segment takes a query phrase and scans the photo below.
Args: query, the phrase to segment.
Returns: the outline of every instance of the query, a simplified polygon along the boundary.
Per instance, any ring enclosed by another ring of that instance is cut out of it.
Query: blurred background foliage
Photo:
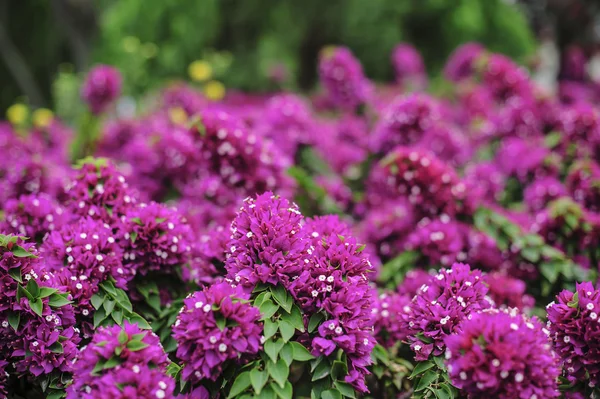
[[[316,82],[316,63],[319,50],[330,43],[349,46],[363,64],[368,76],[377,81],[392,80],[390,52],[401,40],[413,43],[422,53],[430,73],[435,76],[452,50],[464,41],[479,41],[492,50],[504,53],[523,62],[535,51],[535,40],[524,15],[517,6],[503,0],[262,0],[96,0],[10,0],[0,4],[0,111],[18,101],[26,101],[35,106],[49,106],[67,114],[77,106],[78,83],[82,72],[97,62],[116,65],[124,74],[125,94],[135,96],[175,79],[187,79],[190,62],[203,59],[210,67],[209,76],[228,87],[249,91],[266,91],[278,88],[271,75],[285,73],[283,88],[309,91]]]

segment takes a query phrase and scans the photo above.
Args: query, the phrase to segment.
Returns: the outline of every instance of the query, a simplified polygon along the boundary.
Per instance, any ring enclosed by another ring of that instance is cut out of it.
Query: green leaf
[[[97,294],[94,294],[91,299],[91,302],[94,308],[96,309],[100,309],[105,299],[106,298]]]
[[[121,330],[118,335],[118,343],[122,345],[128,342],[129,338],[129,337],[126,331],[125,330]]]
[[[268,373],[264,370],[262,371],[255,368],[250,371],[250,380],[255,393],[258,395],[261,393],[262,389],[266,383],[268,379]]]
[[[228,399],[234,397],[238,395],[247,389],[251,384],[250,377],[250,373],[246,371],[238,375],[233,384],[227,397]]]
[[[314,357],[301,343],[297,342],[290,342],[290,344],[293,350],[293,359],[299,361],[306,361],[314,359]]]
[[[310,333],[314,331],[320,324],[323,319],[324,319],[324,315],[321,313],[316,313],[311,316],[311,317],[309,321],[308,328],[308,332]]]
[[[52,307],[58,308],[72,303],[72,301],[68,300],[66,296],[68,294],[61,294],[55,293],[50,296],[48,304]]]
[[[277,397],[275,392],[271,386],[271,384],[268,384],[262,391],[260,397],[260,399],[276,399]]]
[[[342,379],[344,377],[348,374],[348,368],[346,363],[342,361],[336,359],[333,363],[331,371],[331,375],[334,380]]]
[[[341,381],[334,381],[334,385],[341,394],[345,397],[354,398],[356,397],[354,388],[349,384]]]
[[[295,332],[295,328],[289,322],[285,321],[280,321],[279,324],[279,330],[284,341],[285,342],[287,342],[294,336]]]
[[[17,288],[17,301],[20,301],[21,298],[26,297],[29,299],[27,300],[32,300],[35,298],[26,290],[27,289],[20,284],[19,284]]]
[[[260,307],[266,299],[270,299],[271,298],[271,294],[270,291],[263,291],[258,295],[254,301],[253,305],[256,307],[260,308]]]
[[[323,361],[318,364],[318,365],[314,370],[313,375],[311,381],[316,381],[326,377],[326,376],[330,375],[331,370],[330,365],[327,361]]]
[[[64,353],[64,349],[62,344],[58,341],[54,343],[48,348],[51,352],[56,353]]]
[[[143,224],[140,218],[138,217],[132,217],[130,220],[135,223],[139,225],[143,225]]]
[[[284,388],[290,371],[289,367],[282,358],[277,363],[271,362],[272,361],[267,362],[267,370],[269,374],[277,383],[281,388]]]
[[[57,289],[46,287],[41,287],[40,290],[39,294],[39,298],[45,298],[50,296],[58,291]]]
[[[283,346],[279,354],[280,358],[284,360],[288,366],[288,368],[291,364],[293,360],[293,349],[289,342]]]
[[[575,292],[575,293],[572,298],[567,304],[568,307],[573,308],[577,308],[579,304],[578,292]]]
[[[15,280],[20,283],[24,282],[22,281],[21,268],[19,267],[16,268],[12,268],[8,270],[8,274]]]
[[[136,231],[132,231],[130,234],[130,239],[132,243],[135,243],[136,239],[137,241],[138,233]]]
[[[264,336],[267,340],[273,336],[277,331],[278,327],[277,323],[274,322],[269,319],[266,319],[264,323]]]
[[[149,346],[148,344],[141,341],[132,341],[134,340],[127,342],[127,348],[133,352],[141,350]]]
[[[269,299],[265,299],[261,306],[259,308],[260,311],[263,316],[262,316],[261,320],[267,320],[265,319],[272,317],[279,308],[279,306]]]
[[[425,372],[435,366],[434,362],[427,360],[429,361],[426,361],[418,362],[410,376],[409,379],[412,379],[417,376]]]
[[[447,388],[433,388],[433,391],[437,399],[451,399],[453,396],[449,390],[449,388],[445,387]]]
[[[520,252],[521,256],[528,261],[535,263],[539,261],[540,257],[540,252],[536,249],[538,248],[525,247],[527,248],[523,248]]]
[[[39,298],[38,298],[34,300],[29,300],[29,303],[31,310],[39,316],[41,317],[42,316],[43,308],[43,303],[41,299]]]
[[[416,385],[415,390],[417,392],[421,391],[427,388],[433,382],[438,379],[438,374],[436,371],[430,370],[425,373],[420,379]]]
[[[151,327],[145,319],[138,314],[136,313],[132,313],[129,317],[128,315],[128,320],[132,323],[133,323],[137,324],[139,328],[144,329],[151,329]]]
[[[95,328],[101,325],[101,324],[107,317],[107,316],[103,308],[99,309],[94,313],[93,319],[94,327]]]
[[[282,348],[284,344],[283,340],[281,339],[276,340],[278,341],[269,340],[265,341],[264,346],[264,351],[273,362],[277,362],[278,355]]]
[[[33,278],[29,280],[27,284],[26,289],[34,298],[37,298],[39,296],[40,292],[39,286],[35,280]]]
[[[321,398],[324,399],[342,399],[342,394],[336,389],[330,389],[321,393]]]
[[[115,306],[116,302],[108,299],[105,299],[103,303],[103,306],[105,310],[107,315],[110,315],[112,312]]]
[[[293,396],[293,389],[292,385],[289,381],[285,381],[285,384],[283,388],[274,383],[270,383],[269,386],[276,392],[277,396],[281,399],[291,399]]]
[[[282,285],[278,285],[275,287],[271,288],[271,292],[275,300],[286,312],[290,313],[293,303],[293,299],[286,289]]]
[[[302,313],[298,307],[298,306],[294,305],[288,317],[286,314],[286,321],[290,322],[295,328],[296,329],[302,332],[304,332],[304,323]]]
[[[16,331],[17,331],[20,323],[20,318],[21,316],[20,312],[10,312],[8,315],[8,321],[10,326]]]
[[[113,356],[103,365],[103,369],[108,369],[113,368],[120,364],[121,364],[121,359],[115,356]]]
[[[24,248],[20,246],[16,245],[18,246],[13,246],[12,251],[11,249],[12,254],[16,257],[23,258],[21,257],[32,258],[37,258],[37,256],[28,251]]]

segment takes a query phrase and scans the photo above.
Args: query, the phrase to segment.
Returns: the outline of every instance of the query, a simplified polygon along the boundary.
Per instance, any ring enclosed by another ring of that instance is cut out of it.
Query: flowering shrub
[[[117,70],[102,65],[93,70],[84,83],[82,98],[89,108],[85,124],[74,133],[54,117],[42,128],[0,123],[0,336],[0,397],[52,398],[328,398],[482,398],[525,399],[598,397],[600,380],[597,274],[600,256],[600,152],[597,111],[588,92],[563,90],[560,96],[542,95],[525,70],[509,59],[471,43],[459,48],[444,68],[452,100],[424,92],[428,81],[421,56],[405,43],[392,53],[396,81],[383,87],[368,80],[358,59],[347,48],[331,47],[320,53],[318,70],[323,89],[313,99],[290,93],[255,95],[230,92],[222,99],[206,98],[193,85],[178,84],[148,95],[139,116],[123,120],[115,110],[122,82]],[[71,144],[75,159],[66,158]]]

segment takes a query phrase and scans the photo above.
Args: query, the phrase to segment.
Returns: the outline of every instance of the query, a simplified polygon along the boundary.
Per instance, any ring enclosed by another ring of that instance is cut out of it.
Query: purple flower
[[[259,321],[261,315],[258,309],[247,302],[249,296],[243,292],[241,288],[233,288],[230,284],[223,282],[213,285],[202,291],[196,292],[184,300],[184,306],[173,328],[173,336],[178,343],[177,355],[184,363],[182,378],[195,384],[203,379],[216,380],[222,372],[226,362],[241,364],[247,359],[258,353],[261,347],[262,331],[262,325]]]
[[[361,64],[354,56],[348,48],[342,47],[327,47],[321,51],[319,59],[319,75],[321,83],[327,93],[329,100],[336,106],[343,110],[354,111],[360,106],[366,103],[368,95],[369,83],[363,72]]]
[[[515,176],[520,182],[524,182],[546,176],[552,176],[557,174],[557,167],[551,161],[551,153],[543,144],[540,140],[535,139],[527,140],[515,137],[504,139],[496,154],[495,161],[498,166],[503,173],[508,176]]]
[[[0,330],[0,353],[2,358],[9,359],[19,376],[30,374],[37,377],[43,374],[50,374],[54,371],[71,372],[72,362],[78,354],[77,344],[80,340],[78,330],[74,328],[75,320],[73,308],[66,299],[70,296],[61,292],[62,288],[53,275],[44,269],[44,264],[34,246],[23,241],[20,237],[0,235]],[[26,296],[18,287],[18,280],[23,281],[23,285],[28,292]],[[31,295],[33,299],[29,299],[27,295]]]
[[[202,95],[202,94],[195,89],[182,83],[177,83],[170,86],[164,91],[162,99],[165,107],[170,109],[179,107],[185,111],[188,117],[198,114],[206,106],[208,102]]]
[[[81,95],[83,99],[88,105],[93,113],[97,115],[106,111],[108,107],[114,103],[121,93],[122,79],[118,70],[108,65],[99,65],[90,70],[83,85]]]
[[[124,251],[123,256],[124,264],[135,270],[140,274],[145,275],[152,271],[170,274],[175,273],[175,267],[186,264],[190,260],[193,241],[193,234],[184,217],[175,209],[159,203],[152,202],[148,204],[141,204],[129,211],[124,218],[125,232],[123,237],[125,241],[123,245]]]
[[[376,307],[373,308],[373,313],[375,333],[378,343],[386,347],[392,347],[396,344],[406,339],[407,333],[402,322],[402,314],[410,312],[411,295],[392,292],[387,292],[379,295],[376,301]]]
[[[82,217],[89,217],[113,224],[116,219],[125,214],[128,209],[132,207],[135,202],[135,197],[122,175],[118,172],[113,164],[104,158],[84,160],[67,189],[67,208],[75,215]]]
[[[173,392],[175,384],[172,378],[166,375],[166,368],[169,363],[168,358],[161,346],[159,338],[152,332],[140,329],[137,325],[125,322],[123,326],[103,327],[98,328],[91,341],[82,352],[75,365],[74,370],[73,383],[67,390],[67,399],[103,399],[113,398],[124,399],[128,398],[153,399],[157,398],[170,399],[174,398]]]
[[[530,211],[536,212],[545,208],[548,203],[560,197],[567,195],[567,192],[561,181],[553,177],[542,177],[544,178],[537,179],[525,188],[524,193],[524,199]]]
[[[444,339],[447,346],[446,355],[449,373],[453,384],[466,393],[469,398],[491,397],[501,399],[530,399],[555,398],[559,397],[557,382],[559,371],[556,360],[547,336],[542,330],[542,324],[535,318],[529,319],[515,310],[507,311],[496,310],[472,314],[472,318],[462,322],[461,331]]]
[[[467,264],[455,263],[451,269],[443,269],[436,275],[431,277],[428,283],[423,285],[410,304],[410,311],[403,315],[404,325],[411,348],[416,354],[415,359],[419,361],[427,360],[431,354],[438,356],[444,352],[445,347],[444,338],[460,330],[460,324],[474,313],[491,307],[491,302],[486,296],[488,289],[479,270],[471,270]]]
[[[419,223],[414,231],[406,238],[406,249],[418,251],[428,259],[428,264],[440,264],[446,267],[457,261],[465,261],[468,255],[463,250],[465,246],[461,225],[455,221],[451,221],[447,215],[442,215],[442,218],[431,221],[425,219]]]
[[[60,229],[69,218],[65,211],[53,198],[46,194],[39,194],[37,195],[23,195],[16,199],[11,199],[7,201],[4,208],[5,216],[5,221],[0,224],[0,230],[2,230],[29,237],[35,241],[40,242],[49,232]]]
[[[87,324],[91,321],[94,309],[91,303],[91,298],[98,290],[98,284],[110,277],[114,278],[118,287],[126,288],[127,282],[133,278],[136,271],[123,266],[122,261],[122,250],[117,242],[117,238],[110,227],[101,221],[88,218],[84,218],[66,225],[58,231],[51,232],[43,244],[42,249],[47,265],[55,274],[58,281],[68,289],[77,305],[77,313]],[[86,334],[90,333],[86,326]]]
[[[489,295],[497,307],[502,307],[517,308],[522,311],[532,309],[535,303],[535,299],[531,296],[525,293],[527,287],[525,281],[512,277],[501,272],[495,272],[484,275],[484,279],[488,286],[489,290]]]
[[[580,203],[587,209],[596,213],[600,212],[600,166],[592,160],[585,160],[573,164],[569,170],[566,180],[566,185],[569,192],[576,202]]]
[[[410,94],[410,95],[398,97],[387,106],[383,111],[381,116],[374,127],[371,139],[371,147],[373,151],[381,153],[387,153],[395,147],[399,145],[411,145],[421,140],[425,132],[432,127],[440,120],[441,116],[439,106],[434,99],[424,94]]]
[[[449,58],[444,68],[444,75],[448,80],[456,82],[472,76],[475,70],[477,59],[485,52],[484,47],[477,43],[465,43],[456,49]]]
[[[4,360],[0,360],[0,397],[5,398],[7,398],[7,382],[9,374],[5,371],[8,365],[8,362]]]
[[[301,223],[303,217],[296,205],[283,198],[274,196],[271,192],[267,192],[254,198],[247,198],[231,225],[231,239],[227,246],[227,258],[225,264],[227,271],[227,278],[250,289],[254,288],[258,283],[282,284],[287,285],[291,277],[300,274],[304,268],[310,242],[304,236]]]
[[[532,101],[534,97],[533,92],[533,86],[525,70],[516,64],[509,58],[500,54],[493,53],[488,56],[482,69],[482,81],[492,92],[495,99],[500,103],[506,103],[510,98],[519,97],[527,101]]]
[[[451,216],[461,213],[470,211],[470,204],[465,185],[457,175],[454,169],[430,153],[409,147],[400,146],[394,149],[373,168],[368,182],[369,196],[394,198],[403,197],[415,206],[421,216],[430,216],[445,213]]]
[[[598,338],[600,334],[600,326],[598,322],[598,315],[600,311],[600,291],[596,290],[591,282],[577,283],[575,292],[564,290],[556,297],[556,301],[549,304],[547,308],[549,322],[548,327],[555,349],[559,356],[566,376],[571,381],[578,381],[588,383],[591,387],[600,385],[600,342]]]
[[[466,169],[464,178],[465,184],[468,188],[468,192],[479,201],[484,202],[497,202],[500,198],[506,183],[506,178],[495,163],[491,162],[481,162],[481,163],[469,165]]]
[[[416,89],[423,89],[427,84],[427,76],[423,60],[420,54],[411,44],[401,43],[394,48],[391,58],[395,73],[397,82],[404,86],[405,85],[411,86]]]

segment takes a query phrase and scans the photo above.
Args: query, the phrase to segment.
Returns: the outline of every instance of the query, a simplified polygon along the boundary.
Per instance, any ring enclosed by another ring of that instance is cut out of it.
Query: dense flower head
[[[175,209],[159,203],[151,202],[147,204],[143,203],[130,210],[124,217],[125,232],[123,238],[125,239],[123,259],[125,265],[144,275],[152,271],[170,274],[175,273],[175,267],[184,265],[190,259],[193,242],[193,234],[184,217]]]
[[[472,314],[472,318],[465,320],[461,326],[461,330],[445,339],[447,347],[446,356],[450,376],[453,384],[465,392],[469,398],[530,399],[554,398],[559,397],[557,382],[559,371],[556,360],[547,336],[543,330],[543,325],[535,318],[530,319],[513,309],[504,311],[486,311]]]
[[[428,283],[432,276],[431,272],[420,269],[414,269],[407,272],[399,286],[396,289],[398,293],[405,295],[412,299],[419,291],[419,290],[424,284]]]
[[[90,321],[94,310],[90,299],[98,290],[98,284],[110,277],[114,278],[118,287],[125,288],[128,281],[133,278],[135,271],[124,266],[122,262],[122,250],[111,227],[103,222],[88,217],[73,222],[64,226],[59,230],[52,231],[43,243],[42,250],[47,265],[54,274],[60,283],[68,289],[77,305],[77,312],[85,320]]]
[[[149,330],[142,330],[136,325],[125,321],[123,326],[101,327],[97,329],[91,341],[82,351],[74,367],[73,383],[67,390],[67,399],[103,399],[113,398],[124,399],[129,398],[152,399],[174,399],[173,391],[175,384],[172,378],[166,375],[166,368],[169,362],[157,336]]]
[[[528,180],[556,174],[558,169],[552,162],[550,150],[544,146],[541,141],[534,139],[527,140],[515,137],[504,139],[495,157],[495,162],[503,173],[508,176],[513,176],[522,182],[527,182]]]
[[[439,121],[441,117],[439,106],[433,98],[425,94],[409,94],[409,95],[397,97],[384,109],[381,116],[374,127],[371,137],[371,147],[374,152],[386,153],[398,145],[411,145],[421,140],[425,132]]]
[[[0,222],[0,231],[4,231],[25,236],[39,242],[51,231],[60,229],[68,219],[68,216],[63,208],[50,196],[46,194],[38,194],[36,195],[23,195],[16,199],[11,199],[7,201],[4,207],[4,222]]]
[[[52,117],[48,124],[41,126],[35,126],[29,133],[28,140],[28,145],[32,146],[33,152],[42,154],[57,163],[64,165],[68,163],[68,152],[71,140],[74,135],[72,130],[64,124],[56,117]]]
[[[508,99],[504,105],[492,118],[492,122],[494,126],[493,134],[498,137],[513,137],[515,136],[524,138],[537,137],[541,136],[542,132],[542,122],[537,109],[537,105],[531,99],[519,97],[513,97]]]
[[[517,308],[522,311],[531,309],[535,303],[535,299],[526,293],[527,286],[525,281],[513,277],[502,272],[492,272],[483,277],[489,288],[489,295],[498,307],[502,307]]]
[[[134,139],[139,129],[138,122],[133,120],[119,120],[121,119],[108,121],[104,126],[100,140],[98,144],[97,154],[106,157],[114,157],[121,152],[122,149]]]
[[[119,71],[111,66],[105,65],[99,65],[90,70],[83,85],[81,95],[83,99],[88,105],[94,114],[100,114],[107,110],[114,102],[121,93],[122,79]]]
[[[423,60],[418,50],[409,44],[405,43],[401,43],[395,47],[392,53],[391,59],[394,69],[397,82],[403,85],[407,85],[416,89],[423,89],[427,83],[427,76]]]
[[[446,123],[439,123],[426,130],[421,138],[416,144],[416,146],[430,151],[441,160],[456,166],[461,165],[470,159],[472,149],[467,138],[456,126]]]
[[[287,199],[275,196],[270,191],[253,198],[247,198],[243,204],[231,225],[231,238],[227,246],[227,258],[225,264],[227,271],[227,277],[237,283],[252,289],[257,283],[270,283],[275,285],[279,282],[287,284],[292,276],[298,274],[303,270],[310,243],[304,236],[301,223],[303,218],[296,204],[290,203]]]
[[[444,338],[460,330],[462,322],[478,311],[490,308],[492,304],[486,295],[488,290],[480,271],[471,269],[467,264],[456,263],[449,269],[443,269],[422,286],[410,304],[410,311],[405,314],[403,318],[411,348],[416,354],[415,358],[419,361],[428,359],[430,355],[439,356],[444,352],[445,347]]]
[[[587,209],[593,212],[600,212],[600,166],[592,160],[576,162],[569,170],[566,180],[566,185],[569,192],[572,196],[574,200],[581,204]]]
[[[177,83],[168,87],[163,94],[162,98],[165,108],[169,109],[180,108],[184,110],[187,116],[192,116],[197,114],[206,106],[208,102],[199,91],[189,86],[182,83]]]
[[[562,134],[563,143],[561,143],[564,151],[569,150],[569,147],[574,147],[575,153],[581,156],[587,156],[594,155],[594,146],[600,145],[600,115],[596,108],[590,104],[586,103],[579,103],[569,106],[563,107],[558,114],[557,119],[554,129]]]
[[[219,110],[206,110],[201,113],[199,122],[191,130],[200,159],[194,178],[202,180],[208,178],[216,177],[222,186],[231,192],[230,196],[233,202],[237,202],[241,198],[270,190],[283,195],[293,186],[293,181],[284,173],[291,160],[280,152],[274,143],[262,137],[246,127],[242,120],[232,114]],[[193,182],[185,181],[176,184],[181,185],[195,184]]]
[[[319,75],[321,83],[327,92],[328,98],[335,106],[345,110],[353,111],[366,102],[368,95],[368,87],[369,83],[363,72],[361,64],[354,56],[348,48],[342,47],[327,47],[321,51],[319,59]]]
[[[478,43],[465,43],[455,50],[448,59],[444,69],[444,76],[451,81],[459,81],[472,76],[475,71],[475,64],[477,60],[485,51],[483,47]]]
[[[567,191],[561,181],[554,177],[544,177],[537,179],[527,186],[524,192],[524,200],[530,211],[538,211],[545,208],[548,203],[560,197],[567,195]]]
[[[498,102],[503,103],[512,98],[519,97],[525,100],[530,101],[533,97],[533,86],[526,71],[515,63],[509,58],[500,54],[490,54],[485,60],[482,73],[482,80],[485,85],[490,88],[495,98]]]
[[[282,152],[288,156],[293,158],[299,145],[309,143],[313,140],[314,130],[312,116],[310,110],[302,98],[292,94],[282,94],[274,97],[268,100],[261,116],[255,128],[257,133],[273,141]]]
[[[499,200],[506,184],[506,177],[495,163],[488,161],[470,165],[466,168],[464,178],[465,184],[468,188],[469,195],[482,202],[495,202]]]
[[[0,352],[3,358],[10,359],[17,373],[21,375],[30,374],[34,376],[51,373],[56,370],[66,372],[72,371],[72,362],[78,354],[77,344],[80,340],[75,324],[73,308],[67,300],[68,296],[61,292],[62,288],[52,274],[46,270],[37,250],[33,245],[24,241],[21,237],[0,235],[0,283],[2,287],[0,298]],[[27,294],[23,294],[22,288],[18,288],[18,280],[23,282]],[[48,294],[43,299],[41,293]],[[16,324],[14,315],[18,315]]]
[[[338,173],[344,176],[355,176],[358,171],[358,165],[366,159],[368,154],[368,124],[365,119],[358,116],[350,115],[344,115],[338,120],[319,123],[315,135],[317,139],[314,140],[315,148],[326,162]]]
[[[577,283],[575,293],[564,289],[556,298],[556,302],[550,303],[547,307],[550,335],[554,344],[554,348],[560,357],[566,377],[571,381],[581,381],[593,387],[600,385],[600,342],[597,338],[600,334],[600,325],[598,321],[598,313],[600,309],[600,293],[591,282]]]
[[[252,306],[247,300],[249,296],[239,287],[235,288],[224,281],[213,285],[202,291],[196,292],[184,300],[184,306],[173,328],[173,337],[178,341],[177,357],[183,361],[184,365],[182,378],[195,384],[203,379],[216,380],[222,372],[226,362],[242,363],[260,351],[263,326],[259,321],[261,315],[258,309]]]
[[[428,152],[403,146],[397,147],[376,165],[370,177],[371,190],[375,192],[385,192],[387,196],[397,198],[398,196],[405,197],[415,206],[422,215],[437,215],[444,213],[452,216],[469,210],[469,205],[466,201],[468,197],[465,191],[465,185],[457,175],[453,168]]]
[[[64,187],[67,180],[68,171],[63,165],[56,163],[49,159],[44,159],[43,155],[39,154],[32,154],[21,153],[14,160],[7,165],[5,170],[0,170],[2,177],[0,181],[0,205],[4,205],[5,201],[11,198],[17,198],[22,195],[45,193],[54,197],[61,198],[64,191]],[[13,152],[14,148],[9,151]]]
[[[69,211],[76,215],[83,217],[89,217],[111,223],[116,218],[122,216],[135,203],[136,198],[124,178],[110,161],[102,158],[96,159],[86,159],[82,161],[67,189],[67,206]]]
[[[386,259],[397,253],[404,246],[404,242],[408,233],[412,230],[416,221],[416,217],[414,207],[406,199],[401,198],[397,199],[389,199],[368,209],[359,227],[360,235],[364,240],[370,244],[380,257]]]
[[[412,297],[408,295],[395,292],[385,292],[376,297],[375,306],[372,311],[375,320],[374,325],[376,338],[379,343],[386,347],[391,347],[400,342],[406,339],[407,333],[402,323],[402,314],[409,312],[409,307]]]
[[[447,267],[456,261],[465,261],[467,257],[466,252],[463,251],[464,247],[464,239],[461,231],[463,226],[452,220],[446,215],[442,215],[439,219],[431,220],[425,219],[418,224],[416,229],[407,237],[405,246],[409,250],[413,250],[417,251],[428,259],[428,264],[440,264]]]

